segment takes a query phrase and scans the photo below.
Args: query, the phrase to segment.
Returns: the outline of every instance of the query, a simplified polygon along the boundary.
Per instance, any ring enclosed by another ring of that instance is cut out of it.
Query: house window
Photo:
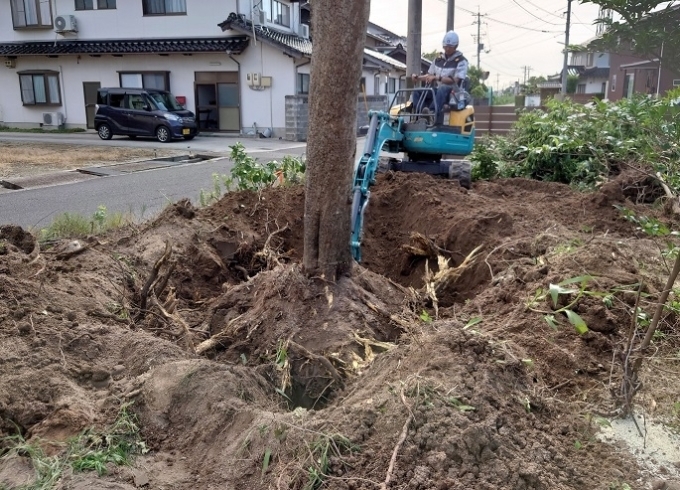
[[[585,94],[586,92],[586,84],[578,84],[577,87],[576,93],[579,94]]]
[[[675,79],[672,81],[672,85],[675,87],[680,87],[680,79]]]
[[[612,74],[611,85],[611,91],[614,92],[616,91],[617,77],[617,76],[615,73],[613,76]]]
[[[586,62],[586,66],[588,66],[589,67],[594,65],[594,53],[588,53],[587,56]]]
[[[602,82],[601,89],[600,93],[605,94],[606,92],[606,82]]]
[[[75,0],[75,10],[94,10],[94,0]],[[101,10],[106,9],[116,9],[116,0],[97,0],[97,9]]]
[[[169,91],[169,72],[119,72],[120,82],[120,88],[140,88],[165,90]]]
[[[261,0],[261,8],[266,12],[267,20],[275,24],[290,27],[290,7],[277,0]]]
[[[397,79],[393,77],[389,77],[388,80],[386,88],[386,92],[390,94],[392,94],[396,92],[396,83]]]
[[[143,0],[143,15],[169,15],[186,14],[186,0]]]
[[[10,0],[14,29],[35,27],[40,28],[49,28],[53,26],[52,22],[51,5],[50,0]]]
[[[297,78],[297,94],[300,95],[309,94],[310,80],[310,75],[308,74],[298,73]]]
[[[32,71],[30,72],[19,72],[21,93],[23,105],[61,105],[59,77],[58,72],[44,71],[45,72]]]
[[[360,92],[364,92],[366,89],[366,78],[364,77],[360,78],[359,89]]]

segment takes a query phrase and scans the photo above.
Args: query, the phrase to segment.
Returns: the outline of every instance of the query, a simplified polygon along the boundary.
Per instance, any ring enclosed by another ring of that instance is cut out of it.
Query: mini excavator
[[[475,136],[474,107],[467,102],[471,99],[465,90],[452,90],[448,104],[442,108],[444,115],[443,124],[434,124],[434,115],[423,107],[428,96],[435,100],[434,88],[428,87],[424,89],[401,89],[395,94],[389,111],[370,111],[368,128],[363,154],[356,164],[352,192],[351,228],[351,253],[357,262],[361,262],[361,246],[364,216],[370,196],[369,187],[375,184],[377,171],[419,172],[457,180],[461,186],[469,189],[471,184],[471,164],[462,158],[472,153]],[[390,158],[386,164],[381,164],[380,155],[382,151],[405,155],[404,159]],[[453,157],[445,161],[443,157]],[[435,114],[438,108],[435,101]],[[398,103],[404,99],[408,102]]]

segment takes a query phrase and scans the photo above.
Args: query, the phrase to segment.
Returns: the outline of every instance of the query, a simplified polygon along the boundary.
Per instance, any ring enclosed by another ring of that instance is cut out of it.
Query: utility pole
[[[565,37],[564,56],[563,65],[562,82],[561,93],[564,98],[567,93],[568,71],[568,54],[570,29],[571,15],[571,6],[572,0],[568,0],[568,5],[566,21],[566,30]]]
[[[523,66],[524,74],[523,84],[526,86],[527,83],[530,75],[530,72],[532,68],[528,66]]]
[[[453,30],[454,30],[455,10],[455,0],[448,0],[447,11],[447,32]]]
[[[408,7],[408,21],[407,44],[407,60],[406,58],[407,72],[406,82],[408,88],[413,88],[413,82],[411,74],[421,74],[421,53],[422,31],[422,0],[409,0]]]
[[[500,79],[500,74],[497,73],[496,76],[497,80],[496,87],[496,91],[499,92],[500,92],[500,84],[499,77]]]
[[[483,50],[483,45],[481,42],[481,15],[479,11],[479,7],[478,6],[477,21],[477,68],[479,71],[480,67],[481,55],[482,48]]]

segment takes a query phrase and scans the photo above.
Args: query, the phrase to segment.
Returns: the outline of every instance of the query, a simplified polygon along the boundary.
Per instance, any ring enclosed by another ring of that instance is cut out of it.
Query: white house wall
[[[18,58],[16,69],[10,69],[0,65],[0,84],[3,88],[0,98],[0,112],[5,124],[11,126],[35,126],[42,122],[42,112],[63,112],[68,127],[86,127],[86,119],[83,88],[83,82],[100,82],[102,87],[120,87],[118,71],[170,71],[170,89],[174,95],[187,97],[187,109],[195,111],[194,77],[197,71],[205,72],[234,71],[239,70],[238,64],[225,54],[212,54],[176,55],[163,56],[153,55],[126,55],[119,57],[104,55],[100,58],[87,56],[50,58],[39,56]],[[255,46],[251,43],[241,56],[233,56],[241,64],[240,71],[241,111],[242,127],[246,133],[256,124],[259,129],[273,127],[275,135],[283,135],[285,131],[285,95],[295,94],[295,80],[293,60],[274,48],[259,43]],[[18,72],[25,70],[52,70],[60,72],[61,106],[22,106]],[[246,73],[255,72],[272,77],[272,87],[261,91],[252,90],[247,86]]]
[[[255,123],[259,129],[268,128],[273,128],[275,136],[283,136],[285,132],[285,96],[296,94],[296,80],[295,61],[275,48],[258,41],[256,46],[251,38],[249,47],[240,56],[235,57],[241,64],[241,102],[242,126],[246,132],[250,131]],[[272,76],[272,87],[260,91],[249,88],[246,81],[246,74],[252,72],[259,73],[263,76]]]
[[[79,32],[74,34],[68,33],[64,35],[56,34],[53,29],[28,29],[14,30],[12,20],[9,0],[1,0],[0,5],[0,42],[25,41],[51,41],[83,39],[122,39],[215,37],[223,35],[218,23],[227,19],[230,13],[236,11],[237,0],[186,0],[187,15],[163,15],[143,16],[142,0],[118,0],[116,9],[75,11],[75,0],[52,0],[52,9],[53,17],[57,15],[75,15]]]

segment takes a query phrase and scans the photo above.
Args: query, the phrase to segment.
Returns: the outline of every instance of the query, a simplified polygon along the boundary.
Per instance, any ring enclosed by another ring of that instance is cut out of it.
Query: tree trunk
[[[312,5],[313,49],[311,64],[309,107],[309,129],[308,136],[303,265],[309,276],[320,276],[331,282],[350,271],[352,258],[350,248],[350,198],[356,142],[356,107],[362,68],[363,53],[371,0],[315,0]]]

